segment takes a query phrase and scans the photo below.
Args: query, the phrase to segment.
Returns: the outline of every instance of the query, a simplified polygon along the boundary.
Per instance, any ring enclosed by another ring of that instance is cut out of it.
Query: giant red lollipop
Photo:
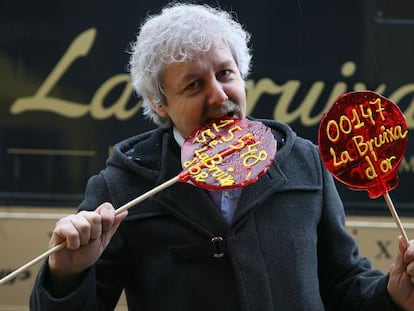
[[[214,120],[205,126],[193,132],[186,140],[182,148],[181,157],[183,167],[185,170],[181,175],[181,180],[184,181],[190,179],[192,183],[200,187],[212,190],[219,190],[227,188],[236,188],[245,186],[257,180],[260,175],[264,173],[272,161],[276,150],[276,142],[269,128],[260,122],[243,119],[224,118],[225,119]]]
[[[369,197],[373,199],[383,195],[393,216],[397,223],[407,244],[408,239],[402,227],[397,214],[388,193],[398,185],[397,169],[405,153],[408,136],[408,132],[405,118],[398,106],[389,99],[371,91],[345,93],[339,97],[327,113],[323,115],[319,128],[318,143],[322,160],[333,176],[353,190],[367,190]]]
[[[215,120],[196,130],[187,138],[182,148],[182,153],[181,157],[184,170],[178,175],[127,203],[116,210],[114,214],[119,214],[155,194],[177,182],[187,182],[205,189],[212,189],[216,190],[242,187],[254,182],[267,170],[273,161],[276,151],[276,142],[270,129],[260,122],[243,119],[224,118]],[[50,255],[66,247],[66,241],[55,246],[1,279],[0,285],[4,284],[33,265],[43,260]]]

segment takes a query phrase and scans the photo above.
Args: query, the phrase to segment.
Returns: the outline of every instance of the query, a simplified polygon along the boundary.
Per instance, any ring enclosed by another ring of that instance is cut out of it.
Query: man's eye
[[[217,76],[218,76],[219,79],[226,78],[230,76],[231,72],[230,70],[223,70],[219,72]]]
[[[201,83],[197,80],[198,81],[193,81],[193,82],[187,85],[186,89],[191,90],[196,89],[200,84]]]

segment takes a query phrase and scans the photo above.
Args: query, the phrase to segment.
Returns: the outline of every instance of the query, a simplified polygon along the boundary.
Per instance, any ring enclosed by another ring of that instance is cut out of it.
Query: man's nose
[[[228,99],[228,97],[225,91],[224,86],[221,82],[217,80],[212,80],[209,89],[208,99],[208,103],[211,105],[219,105],[225,103]]]

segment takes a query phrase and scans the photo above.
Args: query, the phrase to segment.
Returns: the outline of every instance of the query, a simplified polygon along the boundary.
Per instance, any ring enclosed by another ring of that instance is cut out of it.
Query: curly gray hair
[[[153,109],[150,99],[154,103],[159,105],[166,104],[160,80],[162,72],[168,64],[188,61],[195,55],[209,50],[214,41],[222,40],[228,44],[243,79],[246,80],[250,70],[251,54],[248,45],[251,36],[234,17],[231,13],[205,5],[173,3],[166,6],[159,15],[148,16],[142,25],[136,41],[131,44],[131,54],[129,68],[133,87],[143,100],[143,114],[159,126],[169,126],[172,122],[167,118],[161,118]]]

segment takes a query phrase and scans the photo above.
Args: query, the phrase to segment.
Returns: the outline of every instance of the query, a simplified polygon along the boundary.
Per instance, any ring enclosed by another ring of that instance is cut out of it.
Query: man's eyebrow
[[[229,60],[224,60],[219,63],[219,66],[220,68],[225,67],[237,66],[234,60],[228,59]]]
[[[198,78],[199,78],[200,74],[196,72],[190,72],[183,75],[178,78],[178,81],[180,84],[183,83],[194,80]]]

